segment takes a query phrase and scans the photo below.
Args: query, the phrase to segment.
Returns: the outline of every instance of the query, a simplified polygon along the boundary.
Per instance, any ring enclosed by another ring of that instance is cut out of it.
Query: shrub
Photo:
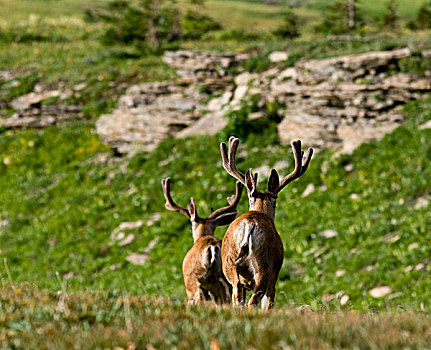
[[[290,38],[290,39],[298,37],[300,35],[299,28],[299,18],[292,10],[288,10],[285,14],[284,17],[283,24],[274,31],[274,35],[285,38]]]
[[[142,51],[147,51],[156,52],[160,49],[173,48],[172,43],[182,39],[199,39],[206,33],[210,31],[221,29],[221,25],[205,15],[189,10],[181,19],[181,14],[178,8],[173,1],[169,1],[169,5],[164,3],[168,1],[158,0],[141,0],[140,6],[136,6],[126,1],[115,1],[109,4],[108,8],[104,12],[97,14],[86,12],[85,18],[89,21],[95,21],[97,18],[110,24],[109,28],[105,31],[100,40],[105,44],[109,45],[114,44],[134,44]]]
[[[33,28],[27,25],[18,25],[0,29],[0,43],[10,44],[11,43],[20,43],[43,42],[64,42],[68,40],[62,35],[58,33],[56,27],[49,25],[39,24]]]
[[[268,59],[267,55],[265,55],[259,54],[261,55],[252,56],[248,59],[242,62],[241,62],[240,66],[246,71],[254,73],[259,73],[263,72],[268,69],[272,62]]]
[[[201,38],[205,40],[226,41],[240,41],[238,42],[250,41],[265,40],[273,36],[272,34],[267,32],[261,31],[251,31],[240,29],[228,29],[224,30],[213,31],[209,32]]]
[[[147,25],[143,19],[143,12],[128,5],[124,7],[119,8],[118,17],[102,17],[105,21],[113,23],[111,25],[101,37],[101,41],[105,44],[109,45],[110,44],[123,43],[127,44],[136,41],[145,40],[145,36],[148,29]]]
[[[339,0],[332,5],[327,7],[326,12],[325,10],[326,16],[321,23],[314,27],[314,31],[319,33],[339,35],[344,34],[363,27],[363,20],[361,15],[355,10],[355,24],[354,28],[349,28],[349,11],[348,2],[344,0]]]
[[[188,10],[181,20],[181,37],[185,39],[199,39],[205,34],[211,31],[218,30],[222,28],[220,24],[207,16],[194,11]]]
[[[399,17],[396,11],[397,4],[397,0],[389,0],[387,3],[386,8],[386,12],[383,18],[382,23],[382,27],[387,29],[391,29],[393,30],[397,28],[398,26]]]
[[[422,4],[415,19],[407,23],[407,27],[410,29],[415,30],[431,29],[431,1]]]
[[[6,82],[0,84],[0,100],[10,100],[14,98],[28,93],[33,91],[34,87],[39,80],[40,77],[38,73],[32,73],[25,76],[15,79],[20,83],[15,86],[9,88],[5,88],[4,86]]]
[[[258,107],[259,95],[254,95],[249,100],[241,101],[241,106],[239,110],[230,111],[226,116],[229,120],[222,132],[225,139],[226,139],[232,135],[234,135],[242,140],[246,140],[257,136],[261,139],[265,139],[269,144],[278,142],[277,124],[281,121],[278,111],[280,106],[275,102],[266,104],[261,108]],[[257,119],[251,120],[249,117],[252,112],[262,112],[263,116]],[[262,138],[261,136],[266,136]]]
[[[115,44],[134,44],[142,50],[147,51],[157,51],[167,43],[179,39],[179,12],[176,6],[163,5],[163,1],[151,0],[144,0],[138,8],[125,1],[115,1],[110,3],[105,11],[91,16],[92,20],[96,16],[101,20],[111,25],[100,38],[103,43],[108,45]]]

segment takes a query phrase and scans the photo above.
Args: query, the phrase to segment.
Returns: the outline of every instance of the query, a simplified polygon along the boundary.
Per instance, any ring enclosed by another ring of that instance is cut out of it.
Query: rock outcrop
[[[288,144],[293,138],[302,138],[305,143],[318,149],[330,148],[349,153],[364,141],[380,138],[391,131],[404,121],[399,107],[409,101],[421,98],[431,91],[431,80],[429,76],[421,77],[400,72],[399,61],[412,55],[408,48],[386,52],[371,52],[364,54],[339,57],[321,60],[300,61],[293,67],[283,69],[276,66],[261,74],[243,73],[235,78],[236,86],[233,96],[240,96],[238,100],[233,99],[228,106],[232,108],[238,108],[239,100],[255,94],[260,94],[264,101],[276,101],[283,106],[282,114],[284,118],[278,126],[279,135],[282,142]]]
[[[101,116],[96,124],[97,130],[103,140],[113,146],[121,153],[133,153],[138,150],[151,151],[165,138],[176,134],[183,129],[192,126],[202,115],[203,106],[201,102],[204,97],[197,91],[179,87],[170,82],[164,83],[152,83],[132,86],[127,90],[126,94],[120,98],[117,109],[111,114]]]
[[[227,71],[228,68],[236,65],[245,59],[249,58],[249,54],[231,54],[212,52],[201,52],[181,50],[179,51],[166,51],[163,58],[163,61],[176,69],[179,76],[176,83],[185,84],[203,85],[207,91],[217,91],[226,87],[232,82],[233,78]]]
[[[166,51],[163,60],[177,69],[179,77],[173,82],[149,83],[132,86],[127,91],[125,95],[120,98],[118,108],[110,114],[101,116],[96,124],[97,131],[103,140],[122,153],[132,154],[139,150],[151,151],[162,141],[169,136],[184,137],[197,134],[212,134],[222,129],[226,123],[221,106],[228,103],[232,97],[233,81],[234,77],[228,73],[227,69],[248,57],[247,55],[235,55],[216,53],[185,51]],[[224,91],[222,95],[206,104],[211,92]]]
[[[318,60],[300,61],[294,67],[284,68],[282,62],[289,53],[277,52],[270,57],[274,63],[268,70],[260,74],[244,72],[234,77],[228,68],[242,61],[247,56],[186,51],[166,52],[164,61],[177,69],[179,77],[175,82],[146,84],[131,87],[121,99],[118,109],[109,115],[102,116],[97,123],[97,129],[103,140],[124,153],[130,153],[140,149],[150,151],[168,136],[182,137],[200,134],[212,134],[222,129],[227,122],[222,116],[229,110],[240,108],[240,102],[256,94],[261,95],[261,103],[276,101],[282,106],[283,119],[278,128],[281,141],[287,144],[294,138],[302,138],[307,145],[320,149],[329,148],[350,152],[363,142],[375,138],[380,138],[404,121],[399,108],[408,101],[421,98],[431,91],[430,71],[422,77],[401,72],[400,61],[412,55],[409,49],[376,52]],[[220,92],[217,97],[207,100],[215,92]]]
[[[10,101],[2,101],[4,105],[0,107],[7,108],[12,108],[14,112],[12,116],[8,118],[0,118],[0,126],[7,129],[22,128],[40,128],[55,124],[64,123],[74,119],[82,117],[80,106],[76,105],[66,104],[63,102],[71,95],[71,91],[66,89],[58,89],[54,90],[46,89],[40,84],[36,84],[34,91],[15,98]],[[44,104],[43,102],[54,97],[60,103],[54,104]],[[19,83],[18,81],[12,80],[12,83]],[[13,79],[17,76],[12,76]]]
[[[420,98],[431,91],[431,81],[429,77],[421,78],[399,72],[399,60],[411,55],[408,49],[387,52],[376,52],[317,61],[302,62],[281,72],[271,83],[269,90],[269,97],[286,106],[285,117],[278,128],[282,142],[288,143],[292,138],[301,137],[309,144],[318,148],[341,148],[341,152],[351,152],[362,142],[372,139],[378,139],[396,128],[404,120],[399,107],[409,101]]]

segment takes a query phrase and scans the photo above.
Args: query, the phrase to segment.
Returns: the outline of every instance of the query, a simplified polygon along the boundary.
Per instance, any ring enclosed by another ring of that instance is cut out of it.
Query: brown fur
[[[194,243],[192,247],[187,253],[183,261],[183,276],[189,304],[200,304],[213,298],[218,303],[229,303],[231,298],[231,287],[225,278],[222,272],[221,251],[221,240],[213,235],[217,226],[229,225],[235,218],[237,214],[236,207],[240,199],[243,187],[239,182],[236,186],[236,194],[228,199],[229,205],[212,212],[207,218],[199,218],[193,199],[191,197],[188,209],[179,206],[175,204],[170,195],[170,178],[162,180],[163,189],[166,202],[165,206],[169,210],[176,211],[186,216],[191,220]]]
[[[246,290],[252,290],[253,294],[248,304],[249,307],[256,307],[262,299],[262,309],[272,308],[275,300],[275,287],[283,261],[284,250],[282,241],[274,225],[276,202],[278,194],[286,185],[304,174],[307,169],[313,152],[309,150],[304,164],[302,160],[301,142],[297,140],[292,142],[295,159],[295,170],[280,182],[277,171],[272,169],[268,184],[268,192],[262,193],[257,191],[257,173],[253,177],[251,169],[244,175],[236,168],[235,156],[239,141],[237,138],[231,137],[229,141],[229,154],[225,143],[221,143],[221,151],[224,167],[228,173],[245,185],[248,193],[250,211],[243,214],[230,224],[222,242],[222,265],[225,276],[233,288],[232,297],[234,306],[245,305]]]
[[[211,236],[205,236],[198,239],[187,253],[183,261],[183,275],[189,303],[198,304],[204,300],[209,302],[210,298],[209,292],[212,295],[217,303],[230,303],[231,288],[222,274],[222,265],[220,253],[221,251],[221,239]],[[218,257],[217,255],[216,263],[209,267],[202,262],[202,253],[207,248],[212,246],[217,247]]]
[[[245,305],[245,290],[253,290],[253,295],[249,302],[249,306],[256,306],[264,295],[268,297],[268,308],[274,304],[275,294],[275,285],[283,260],[283,245],[281,239],[276,230],[272,219],[267,215],[261,212],[254,211],[250,211],[243,214],[234,221],[228,229],[223,239],[222,248],[222,260],[223,272],[227,279],[233,285],[233,294],[232,294],[234,305]],[[240,228],[244,221],[248,223],[249,228],[252,223],[256,223],[262,230],[253,234],[261,236],[261,246],[257,249],[253,250],[251,255],[249,251],[243,253],[244,256],[240,256],[241,248],[235,238],[237,235],[241,235]]]

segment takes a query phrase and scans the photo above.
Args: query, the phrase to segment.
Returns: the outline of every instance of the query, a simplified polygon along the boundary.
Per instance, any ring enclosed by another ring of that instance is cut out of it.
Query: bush
[[[134,44],[144,51],[156,51],[165,46],[166,44],[179,38],[179,13],[176,6],[163,6],[162,2],[152,0],[142,1],[142,6],[136,7],[125,1],[115,1],[109,4],[105,12],[90,15],[92,21],[96,17],[105,22],[110,23],[109,27],[101,37],[101,42],[107,45],[118,44]]]
[[[226,30],[221,30],[209,32],[203,36],[203,40],[227,41],[229,40],[242,42],[245,41],[250,41],[265,40],[272,36],[272,34],[267,32],[259,31],[251,31],[240,29],[228,29]]]
[[[427,2],[429,3],[423,3],[419,10],[417,15],[415,19],[407,23],[407,26],[409,29],[416,30],[431,29],[431,1]]]
[[[118,44],[134,44],[142,51],[150,51],[152,52],[168,48],[172,49],[172,43],[182,39],[198,39],[208,32],[221,29],[221,25],[207,16],[190,10],[181,18],[181,14],[178,8],[173,2],[169,5],[164,5],[162,0],[143,0],[140,7],[131,6],[131,3],[124,1],[115,1],[110,4],[105,12],[97,14],[86,12],[85,18],[89,21],[94,22],[97,18],[110,24],[109,28],[105,32],[101,38],[102,42],[107,45]]]
[[[259,73],[263,72],[268,69],[272,62],[268,59],[267,55],[259,54],[261,55],[252,56],[246,60],[242,62],[241,62],[240,66],[246,71],[254,73]]]
[[[264,138],[269,144],[274,143],[278,143],[278,138],[277,125],[281,120],[278,112],[279,106],[277,102],[268,103],[261,109],[258,105],[259,95],[255,95],[249,100],[241,101],[241,109],[230,111],[226,116],[229,120],[222,132],[225,139],[233,135],[245,141],[250,137],[260,137],[264,135]],[[254,112],[262,112],[263,116],[257,119],[252,120],[248,117]]]
[[[397,28],[398,26],[399,17],[397,13],[396,14],[397,1],[395,0],[390,0],[387,2],[386,9],[386,13],[383,18],[382,23],[382,27],[384,28],[393,30]]]
[[[290,38],[290,39],[298,37],[300,35],[299,28],[299,18],[292,10],[288,10],[285,14],[284,16],[284,20],[282,25],[274,31],[274,35],[285,38]]]
[[[64,42],[68,40],[64,36],[57,33],[55,26],[39,24],[35,27],[31,27],[26,25],[12,26],[12,27],[0,29],[0,43],[10,44],[11,43],[20,43],[43,42]]]
[[[218,30],[222,28],[220,24],[209,17],[205,15],[198,13],[194,11],[188,10],[181,20],[181,37],[185,39],[199,39],[205,34],[211,31]]]
[[[426,76],[426,72],[431,71],[431,58],[427,57],[423,57],[420,55],[413,55],[413,56],[401,59],[398,64],[401,72],[412,74],[413,73],[419,76]]]
[[[320,24],[314,27],[314,31],[319,33],[330,34],[341,34],[345,33],[349,31],[348,24],[348,12],[347,3],[344,1],[337,1],[336,3],[326,9],[328,14]]]
[[[349,24],[349,15],[348,2],[344,0],[339,0],[332,5],[328,7],[325,12],[327,15],[320,24],[314,27],[314,31],[319,33],[339,35],[351,32],[352,30],[356,30],[363,27],[363,21],[362,17],[358,11],[355,11],[355,27],[350,29]]]
[[[34,87],[39,80],[40,77],[38,73],[31,73],[31,74],[15,79],[20,83],[15,86],[8,88],[3,87],[7,82],[0,83],[0,100],[10,100],[33,91]]]
[[[103,17],[104,20],[112,23],[112,24],[101,37],[101,41],[106,45],[121,43],[129,44],[135,41],[144,41],[148,27],[144,20],[144,16],[143,12],[127,5],[123,8],[119,9],[118,17]]]

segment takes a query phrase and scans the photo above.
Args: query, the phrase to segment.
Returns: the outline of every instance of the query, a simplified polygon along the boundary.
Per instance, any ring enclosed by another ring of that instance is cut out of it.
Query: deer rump
[[[242,285],[248,290],[252,290],[255,286],[255,279],[258,274],[268,279],[278,278],[277,277],[283,261],[283,245],[281,239],[276,230],[273,221],[265,214],[258,212],[250,211],[237,218],[228,229],[223,239],[222,254],[223,271],[228,281],[232,284],[235,280],[239,280]]]
[[[225,293],[229,296],[230,294],[230,289],[222,273],[221,248],[221,240],[212,236],[205,236],[198,239],[186,255],[183,262],[183,274],[186,285],[186,291],[192,295],[193,298],[201,289],[204,294],[205,299],[209,300],[212,298],[217,299],[216,297],[220,292],[220,288],[226,289]]]

